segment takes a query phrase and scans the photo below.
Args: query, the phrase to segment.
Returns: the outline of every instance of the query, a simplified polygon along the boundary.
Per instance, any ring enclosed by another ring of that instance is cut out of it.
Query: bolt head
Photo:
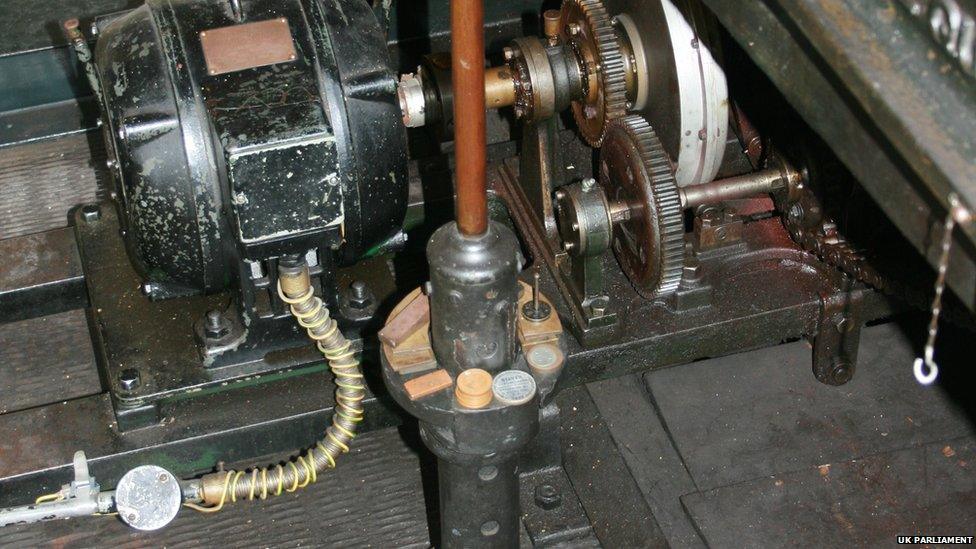
[[[371,309],[375,307],[376,300],[368,285],[364,281],[356,280],[349,285],[348,289],[344,293],[343,300],[344,306],[347,306],[350,310],[360,311],[360,315],[370,313]]]
[[[367,287],[365,283],[361,281],[357,280],[352,283],[350,287],[351,288],[353,297],[359,299],[363,299],[366,295],[367,291]]]
[[[838,332],[842,333],[848,331],[851,323],[846,317],[841,315],[834,320],[834,324]]]
[[[700,214],[702,221],[706,222],[711,223],[719,221],[719,211],[714,208],[705,208]]]
[[[515,57],[515,53],[513,49],[510,47],[507,47],[503,48],[503,54],[504,58],[506,61],[510,61]]]
[[[851,380],[853,376],[853,368],[848,364],[844,362],[838,362],[833,368],[831,372],[832,384],[837,385],[845,384]]]
[[[211,310],[206,313],[204,330],[205,334],[208,338],[215,339],[222,337],[228,334],[230,330],[229,324],[223,316],[221,312],[217,310]]]
[[[139,387],[141,383],[141,377],[137,369],[127,368],[120,373],[118,380],[121,389],[125,391],[132,391]]]
[[[101,218],[101,212],[99,204],[87,204],[81,207],[81,214],[86,223],[91,223],[97,221]]]
[[[498,345],[496,341],[491,341],[482,344],[477,347],[476,353],[479,357],[487,359],[495,355],[498,349]]]
[[[562,498],[560,491],[555,486],[548,484],[542,484],[535,488],[534,498],[537,506],[545,510],[551,510],[561,506]]]

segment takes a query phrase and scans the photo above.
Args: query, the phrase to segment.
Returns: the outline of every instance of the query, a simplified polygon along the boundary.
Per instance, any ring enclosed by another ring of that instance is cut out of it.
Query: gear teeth
[[[621,127],[632,140],[635,145],[642,162],[647,168],[650,175],[652,192],[655,202],[661,239],[657,244],[661,251],[661,263],[659,280],[648,297],[660,297],[668,295],[676,291],[681,281],[685,255],[684,234],[684,218],[677,186],[672,171],[671,162],[654,130],[643,117],[636,115],[629,115],[611,122],[608,126],[612,125]]]
[[[567,0],[574,2],[583,14],[595,40],[599,61],[598,84],[602,90],[604,113],[603,119],[597,131],[588,130],[589,124],[585,117],[583,108],[577,106],[572,110],[585,140],[593,147],[600,147],[606,135],[608,122],[626,115],[627,108],[625,67],[616,32],[602,0]]]

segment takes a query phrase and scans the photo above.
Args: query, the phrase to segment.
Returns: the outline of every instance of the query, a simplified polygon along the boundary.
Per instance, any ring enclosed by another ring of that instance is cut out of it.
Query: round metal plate
[[[495,398],[502,403],[509,405],[519,405],[530,401],[536,393],[536,384],[532,375],[520,370],[506,370],[496,375],[492,383],[492,388]]]
[[[545,343],[532,346],[526,354],[526,359],[532,371],[547,372],[554,369],[563,363],[563,355],[560,349],[555,345],[548,343]]]
[[[120,517],[128,525],[138,530],[149,531],[160,529],[173,520],[178,512],[182,503],[182,492],[178,481],[169,471],[154,465],[145,465],[131,470],[122,477],[116,488],[115,495],[116,507]]]

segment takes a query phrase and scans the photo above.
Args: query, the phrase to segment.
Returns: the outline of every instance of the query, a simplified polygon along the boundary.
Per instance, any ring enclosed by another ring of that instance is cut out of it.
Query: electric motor
[[[398,230],[405,214],[407,193],[406,136],[396,98],[396,81],[389,63],[384,34],[365,0],[250,0],[223,2],[204,0],[151,0],[103,28],[94,54],[106,118],[105,129],[129,253],[141,274],[170,295],[216,292],[234,286],[236,276],[265,259],[317,249],[324,261],[350,262]]]

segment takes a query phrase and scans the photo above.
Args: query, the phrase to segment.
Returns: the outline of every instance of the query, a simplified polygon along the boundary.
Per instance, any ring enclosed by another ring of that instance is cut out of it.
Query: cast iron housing
[[[128,250],[134,263],[158,297],[216,292],[242,284],[253,269],[245,263],[316,249],[328,265],[334,249],[340,262],[349,263],[400,228],[405,212],[407,195],[406,135],[396,98],[396,87],[383,32],[365,0],[250,0],[237,3],[200,0],[152,0],[116,20],[101,32],[95,56],[107,117],[105,128]],[[247,42],[261,43],[257,51],[284,50],[281,60],[260,66],[246,58]],[[236,70],[223,71],[215,60],[235,58],[240,62]],[[203,39],[230,30],[231,40]],[[262,22],[286,26],[271,31]]]

